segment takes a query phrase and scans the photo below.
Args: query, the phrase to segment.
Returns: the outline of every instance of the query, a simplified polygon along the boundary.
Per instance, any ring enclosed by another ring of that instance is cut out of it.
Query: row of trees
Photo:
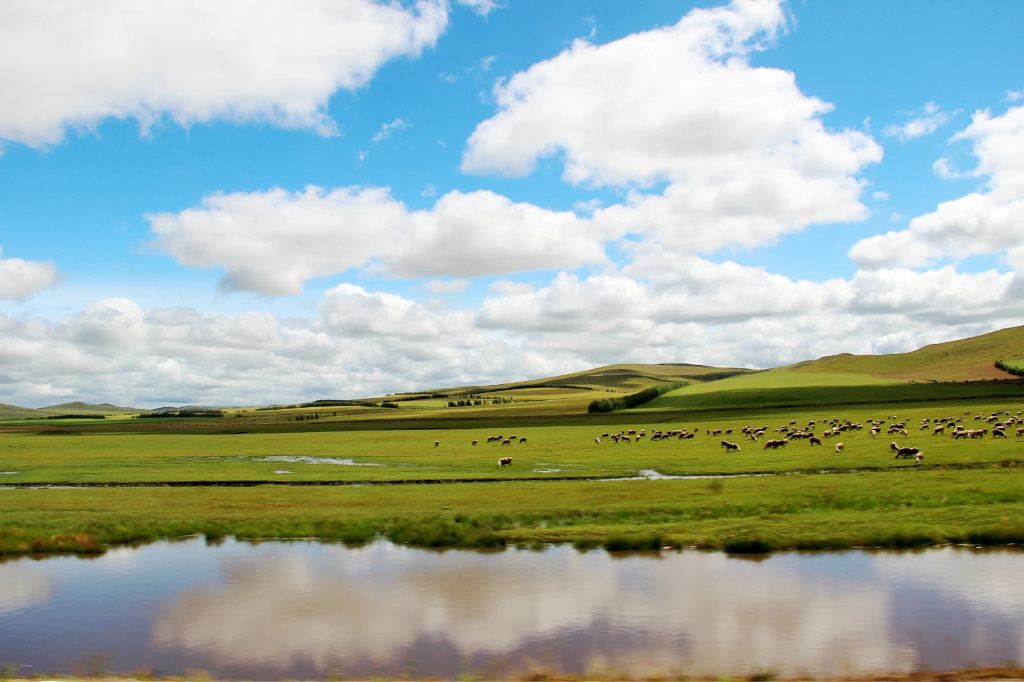
[[[636,407],[652,400],[669,391],[685,386],[688,382],[674,382],[644,389],[635,393],[615,398],[609,398],[594,400],[588,406],[588,413],[604,413]]]
[[[512,398],[497,397],[495,398],[485,398],[452,400],[448,400],[447,407],[457,407],[480,406],[490,404],[494,405],[499,404],[506,404],[514,402]]]
[[[225,417],[225,412],[218,410],[165,410],[138,414],[137,418],[147,419],[162,418],[178,418],[182,417],[193,418],[208,418]]]

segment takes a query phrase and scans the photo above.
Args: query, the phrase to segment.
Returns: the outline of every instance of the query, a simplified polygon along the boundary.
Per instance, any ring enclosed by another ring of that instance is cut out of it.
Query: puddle
[[[681,475],[672,475],[664,474],[652,469],[644,469],[639,472],[639,475],[631,477],[604,478],[595,480],[604,482],[613,481],[652,480],[691,480],[714,479],[749,477],[760,477],[777,475],[772,473],[751,473],[729,474]]]
[[[351,459],[346,458],[304,456],[288,456],[282,455],[256,458],[256,461],[298,463],[339,465],[348,466],[370,466],[375,467],[384,466],[383,464],[375,463],[358,463]]]

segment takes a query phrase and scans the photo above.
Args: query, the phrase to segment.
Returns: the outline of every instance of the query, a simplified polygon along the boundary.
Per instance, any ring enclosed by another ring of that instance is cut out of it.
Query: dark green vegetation
[[[588,406],[587,413],[605,413],[620,410],[634,408],[647,403],[665,393],[683,387],[687,383],[679,382],[671,383],[648,388],[618,398],[594,400]]]
[[[202,533],[211,537],[278,538],[318,537],[356,543],[383,536],[399,542],[433,546],[492,546],[560,542],[619,550],[688,545],[739,552],[860,546],[905,547],[950,542],[1001,544],[1024,542],[1024,438],[1014,435],[1024,422],[1010,425],[1005,438],[993,438],[991,420],[1017,420],[1024,409],[1024,385],[1017,378],[991,378],[998,357],[1020,357],[1024,334],[1018,329],[895,356],[834,358],[761,372],[676,365],[621,365],[544,380],[268,408],[231,408],[211,417],[207,412],[141,419],[126,413],[103,416],[75,409],[80,419],[48,420],[45,415],[0,424],[0,511],[0,553],[100,551],[109,545]],[[920,357],[961,368],[985,366],[985,371],[964,381],[929,381]],[[634,409],[587,415],[590,402],[665,393]],[[801,439],[768,451],[763,444],[795,426],[807,427],[824,440],[820,447]],[[968,429],[989,428],[982,439],[954,439],[934,427],[957,422]],[[635,477],[645,470],[664,475],[727,475],[732,477],[665,480],[593,480]],[[893,440],[926,453],[921,464],[893,457]],[[865,425],[825,439],[824,430],[845,420]],[[654,433],[684,430],[695,437],[653,439]],[[743,427],[768,428],[756,443],[742,433]],[[869,434],[869,419],[886,421],[879,436]],[[908,434],[887,435],[888,425],[903,422]],[[32,488],[41,485],[136,487]],[[740,451],[727,451],[721,440],[736,442]],[[496,466],[502,456],[512,457],[511,466]]]
[[[1013,375],[1024,377],[1024,359],[1017,359],[1019,360],[1005,361],[1000,360],[995,363],[996,368]]]

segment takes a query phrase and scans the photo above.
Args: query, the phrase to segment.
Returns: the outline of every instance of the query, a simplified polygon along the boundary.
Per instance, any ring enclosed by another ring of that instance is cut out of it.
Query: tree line
[[[649,402],[667,392],[686,386],[689,382],[674,382],[644,389],[638,392],[614,398],[609,398],[594,400],[588,406],[588,413],[605,413],[625,409],[629,409]]]

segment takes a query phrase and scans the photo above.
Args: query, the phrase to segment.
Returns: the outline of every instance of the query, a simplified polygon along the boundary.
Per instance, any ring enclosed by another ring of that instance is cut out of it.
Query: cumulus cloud
[[[371,264],[386,274],[400,276],[441,276],[466,277],[529,270],[568,268],[605,260],[602,237],[573,213],[551,211],[485,191],[466,193],[454,191],[440,197],[431,210],[411,211],[384,188],[347,187],[328,190],[312,187],[294,193],[279,189],[251,193],[217,194],[206,197],[199,208],[148,216],[156,246],[189,267],[222,267],[226,272],[222,285],[229,290],[247,290],[278,295],[298,293],[309,278],[327,276]]]
[[[182,308],[145,309],[127,298],[104,299],[60,321],[0,316],[0,402],[40,405],[74,399],[121,402],[150,406],[172,403],[241,404],[300,401],[323,397],[361,397],[399,391],[550,376],[618,362],[690,362],[721,366],[769,367],[841,352],[870,353],[907,351],[929,343],[961,338],[1024,322],[1024,296],[1014,289],[1013,275],[996,272],[960,273],[950,266],[936,270],[879,269],[825,282],[796,280],[756,267],[684,257],[640,246],[631,265],[586,276],[562,272],[540,287],[498,279],[478,307],[462,308],[428,305],[407,297],[343,283],[325,292],[312,319],[283,319],[268,313],[218,315]]]
[[[539,159],[557,155],[564,161],[563,179],[574,184],[630,187],[629,201],[594,212],[594,222],[611,234],[644,233],[679,251],[710,251],[727,244],[756,245],[813,223],[858,220],[868,215],[859,198],[863,184],[855,177],[863,166],[881,159],[881,148],[866,134],[856,130],[828,131],[820,119],[832,106],[800,92],[792,72],[749,65],[749,55],[770,45],[787,23],[780,3],[737,0],[727,7],[693,10],[672,27],[636,34],[599,46],[580,39],[562,53],[498,83],[494,92],[500,111],[474,129],[461,162],[464,172],[521,175],[530,173]],[[649,193],[648,187],[666,182],[664,193]]]
[[[18,258],[2,258],[3,250],[0,246],[0,300],[7,299],[20,300],[52,285],[57,280],[57,270],[51,262],[31,261]]]
[[[336,125],[325,112],[329,97],[339,89],[353,90],[367,83],[383,63],[398,56],[415,55],[434,44],[447,24],[447,3],[442,0],[419,0],[411,6],[367,0],[291,2],[276,0],[254,4],[242,0],[163,2],[156,0],[103,0],[89,3],[16,1],[0,3],[0,139],[40,148],[60,142],[69,128],[93,128],[106,118],[136,118],[144,128],[166,116],[182,126],[219,118],[237,121],[259,121],[290,128],[309,128],[327,136],[336,132]]]
[[[1018,263],[1024,254],[1021,245],[1024,241],[1024,107],[1014,107],[1001,116],[994,116],[988,111],[976,112],[969,126],[954,136],[952,140],[970,142],[978,164],[967,176],[987,178],[985,190],[972,192],[956,199],[940,203],[936,210],[912,219],[907,229],[874,236],[858,242],[850,251],[851,258],[859,265],[866,268],[923,267],[944,258],[960,259],[983,254],[1004,254],[1012,264]]]
[[[943,125],[947,123],[956,112],[951,113],[943,111],[939,105],[934,102],[927,102],[918,110],[910,112],[905,116],[909,119],[900,124],[894,124],[887,126],[883,129],[883,135],[897,138],[901,141],[906,141],[933,134]]]

